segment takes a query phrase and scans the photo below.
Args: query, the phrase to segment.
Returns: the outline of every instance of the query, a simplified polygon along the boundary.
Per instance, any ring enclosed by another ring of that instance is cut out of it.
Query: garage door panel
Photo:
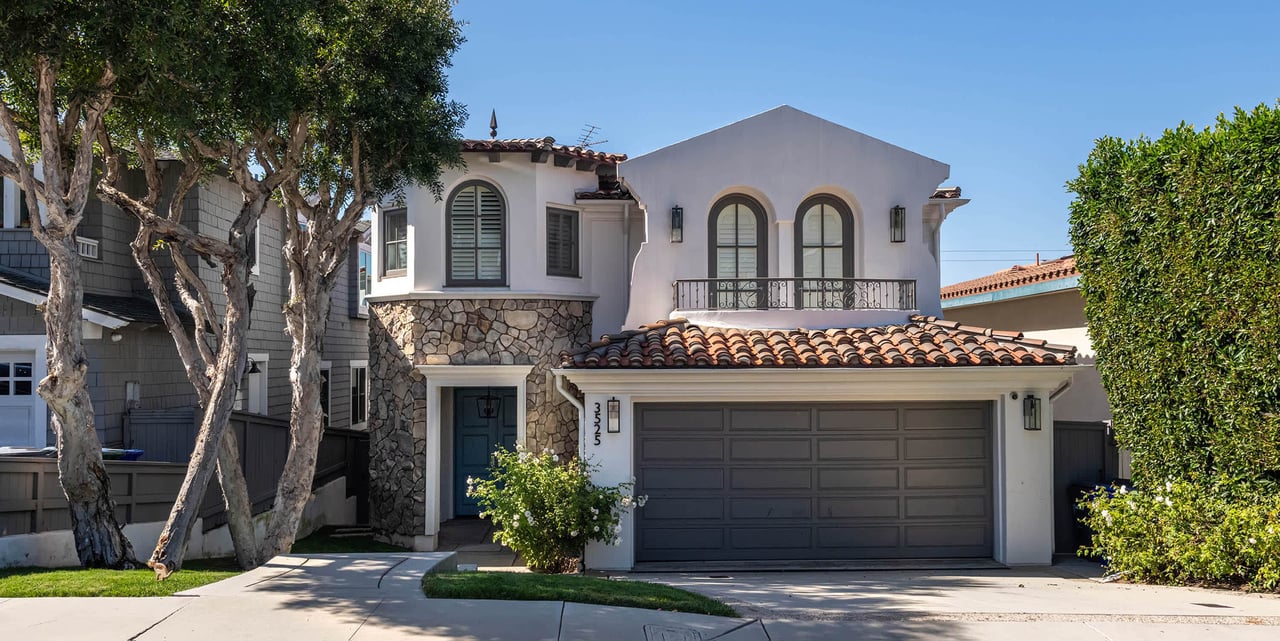
[[[897,489],[899,485],[899,470],[895,468],[823,468],[818,470],[819,490],[874,490]]]
[[[812,457],[812,441],[807,438],[801,439],[770,439],[738,438],[731,441],[731,460],[738,461],[776,460],[781,461],[809,461]]]
[[[905,471],[906,489],[973,488],[978,489],[987,487],[987,472],[985,467],[976,465],[959,467],[908,467]]]
[[[653,438],[647,439],[642,443],[641,450],[642,460],[647,462],[654,461],[683,461],[696,460],[721,461],[724,457],[724,439]]]
[[[954,517],[962,518],[981,517],[986,516],[986,496],[910,496],[905,498],[905,509],[907,518],[931,518]]]
[[[723,410],[691,407],[687,408],[646,408],[642,406],[639,412],[640,421],[648,432],[663,431],[676,431],[680,432],[697,431],[719,431],[723,429]]]
[[[898,410],[894,408],[882,408],[878,409],[819,409],[817,429],[821,431],[858,431],[873,430],[896,431],[898,426]]]
[[[891,553],[900,547],[900,528],[896,526],[863,526],[861,527],[826,527],[818,528],[817,539],[818,548],[826,550],[855,550],[861,552],[872,549],[878,549],[886,553]]]
[[[810,427],[811,412],[807,409],[784,410],[768,409],[731,409],[730,414],[730,420],[729,431],[808,431]]]
[[[812,470],[808,467],[798,468],[734,468],[730,470],[731,478],[731,488],[735,490],[809,490],[813,488]]]
[[[705,550],[712,551],[721,549],[725,547],[724,533],[722,528],[657,528],[645,530],[641,535],[644,547],[655,550]]]
[[[929,437],[909,437],[905,439],[905,459],[910,460],[933,459],[974,459],[979,460],[987,457],[988,451],[986,439],[982,436],[968,437],[931,436]]]
[[[643,487],[647,490],[691,490],[724,489],[724,474],[720,468],[673,468],[652,467],[643,469],[642,474]]]
[[[896,496],[888,497],[854,497],[822,498],[818,500],[820,518],[841,519],[900,519],[900,498]]]
[[[887,439],[850,439],[818,438],[818,458],[822,461],[855,460],[869,460],[897,461],[899,457],[899,442],[897,438]]]
[[[731,519],[810,519],[812,515],[812,500],[807,497],[800,497],[755,496],[731,500],[730,504],[729,515]]]
[[[990,557],[992,548],[990,428],[986,403],[914,404],[754,404],[750,403],[639,405],[636,412],[637,492],[650,495],[646,507],[637,509],[636,561],[693,561],[961,557]]]
[[[739,550],[806,550],[814,547],[811,538],[811,529],[807,527],[779,528],[745,528],[739,527],[730,529],[731,548]]]
[[[720,520],[724,518],[724,500],[718,497],[673,498],[666,497],[652,497],[644,509],[646,519],[651,521],[670,520],[686,521],[691,520]]]
[[[986,424],[986,408],[981,406],[963,407],[906,408],[903,412],[903,428],[907,430],[928,429],[963,429]]]

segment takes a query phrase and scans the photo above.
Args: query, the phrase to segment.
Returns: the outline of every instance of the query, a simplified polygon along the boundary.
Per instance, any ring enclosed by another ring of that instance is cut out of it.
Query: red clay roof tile
[[[1079,275],[1074,256],[1068,256],[1045,262],[1036,265],[1019,265],[982,277],[946,286],[941,289],[941,298],[945,300],[1021,286],[1043,281],[1055,280]]]
[[[501,152],[545,151],[586,160],[592,160],[614,164],[622,162],[627,158],[626,154],[609,153],[596,151],[586,147],[562,145],[556,144],[554,137],[538,138],[506,139],[466,139],[461,141],[463,152],[471,151],[484,152],[492,151]]]
[[[739,368],[764,367],[814,368],[917,367],[1019,365],[1074,365],[1076,348],[1025,338],[1019,333],[964,326],[935,317],[914,315],[904,324],[879,327],[817,330],[749,329],[701,327],[681,318],[655,322],[635,330],[604,336],[584,349],[562,355],[562,367],[586,369],[647,368]]]

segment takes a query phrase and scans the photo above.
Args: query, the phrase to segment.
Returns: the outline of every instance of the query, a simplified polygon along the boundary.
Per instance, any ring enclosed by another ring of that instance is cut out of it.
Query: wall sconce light
[[[498,416],[501,405],[501,398],[486,391],[485,395],[476,398],[477,412],[480,418],[491,419]]]
[[[607,401],[607,433],[620,433],[621,429],[620,422],[620,399],[612,398]]]
[[[894,243],[901,243],[906,241],[906,211],[905,207],[899,205],[891,208],[890,225],[890,240]]]
[[[683,208],[679,206],[672,206],[670,214],[671,242],[676,243],[683,243]]]
[[[249,367],[246,373],[249,374],[257,374],[262,373],[256,361],[252,359],[249,359]]]
[[[1024,430],[1037,431],[1041,430],[1041,399],[1029,393],[1023,399]]]

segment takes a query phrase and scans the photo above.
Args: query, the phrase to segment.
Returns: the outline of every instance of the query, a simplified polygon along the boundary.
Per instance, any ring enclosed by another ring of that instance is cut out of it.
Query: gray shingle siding
[[[121,340],[112,342],[110,329],[103,329],[103,338],[85,340],[90,359],[90,393],[95,405],[99,434],[106,445],[122,444],[127,381],[141,383],[141,408],[162,409],[194,405],[195,398],[168,332],[160,326],[142,327],[135,323],[120,329]],[[281,311],[289,290],[281,252],[283,211],[273,203],[261,218],[259,272],[251,281],[256,291],[248,336],[249,353],[269,353],[267,409],[271,417],[288,419],[290,406],[289,365],[291,345]],[[133,217],[95,198],[88,206],[80,236],[100,241],[100,260],[84,260],[85,290],[108,294],[150,296],[128,248],[138,229]],[[355,279],[347,265],[341,268],[322,358],[331,361],[331,427],[347,427],[350,397],[349,361],[367,359],[367,321],[350,316],[348,303]],[[200,233],[224,239],[242,204],[241,192],[232,182],[211,176],[187,194],[185,220]],[[48,278],[48,255],[27,230],[0,229],[0,265]],[[0,335],[45,334],[44,322],[33,305],[0,296]],[[222,305],[220,270],[188,256],[188,262],[207,283],[216,305]],[[166,167],[166,183],[171,189],[180,169],[175,163]],[[167,253],[159,252],[156,259],[168,277],[172,272]],[[133,175],[131,189],[142,190],[141,177]]]

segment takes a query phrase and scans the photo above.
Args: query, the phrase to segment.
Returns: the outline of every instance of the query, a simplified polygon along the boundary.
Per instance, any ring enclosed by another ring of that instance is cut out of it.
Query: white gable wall
[[[918,308],[924,314],[939,314],[939,265],[931,249],[933,230],[924,228],[923,213],[936,187],[949,176],[949,166],[789,107],[784,106],[624,162],[618,170],[646,213],[647,239],[636,258],[627,327],[669,317],[673,309],[672,282],[678,279],[708,278],[708,215],[713,204],[725,195],[740,193],[752,196],[764,206],[769,223],[769,276],[794,276],[794,223],[799,205],[810,196],[827,193],[845,201],[854,214],[855,278],[916,279]],[[889,210],[897,204],[907,208],[906,243],[889,242]],[[670,243],[669,212],[674,205],[684,207],[684,243]],[[865,313],[850,312],[827,321],[845,326],[885,323],[882,317],[859,323]]]

